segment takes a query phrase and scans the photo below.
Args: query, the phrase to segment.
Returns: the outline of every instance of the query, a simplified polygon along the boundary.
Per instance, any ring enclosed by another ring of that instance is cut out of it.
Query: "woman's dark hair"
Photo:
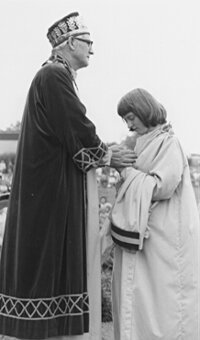
[[[119,115],[123,118],[127,113],[132,112],[141,120],[146,127],[155,126],[159,124],[163,124],[166,123],[167,112],[163,106],[149,93],[146,90],[138,88],[131,91],[124,95],[119,102],[117,109]]]

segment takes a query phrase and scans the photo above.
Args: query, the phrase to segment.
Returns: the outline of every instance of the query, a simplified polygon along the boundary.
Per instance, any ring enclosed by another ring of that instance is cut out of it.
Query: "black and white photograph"
[[[0,4],[0,30],[1,34],[0,121],[0,340],[200,340],[200,118],[199,105],[200,73],[200,6],[198,0],[68,0],[2,0]]]

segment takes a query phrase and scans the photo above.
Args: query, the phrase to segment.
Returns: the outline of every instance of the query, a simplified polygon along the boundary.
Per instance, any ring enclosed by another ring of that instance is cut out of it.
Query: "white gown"
[[[129,169],[124,172],[125,181],[121,188],[126,187],[123,194],[119,200],[117,199],[113,208],[112,222],[119,227],[134,231],[138,231],[143,239],[146,230],[149,238],[140,241],[141,249],[134,254],[120,247],[116,246],[115,251],[113,277],[113,309],[115,340],[200,340],[199,325],[200,321],[199,304],[199,271],[200,263],[199,259],[200,239],[199,235],[200,231],[198,211],[191,182],[189,169],[186,158],[178,141],[175,136],[158,129],[152,132],[139,138],[135,150],[138,155],[138,159],[136,163],[137,170]],[[145,205],[142,196],[146,197],[152,189],[152,206]],[[147,180],[142,187],[139,178],[145,176]],[[149,214],[146,225],[144,223],[145,214]],[[129,185],[125,185],[129,179]]]

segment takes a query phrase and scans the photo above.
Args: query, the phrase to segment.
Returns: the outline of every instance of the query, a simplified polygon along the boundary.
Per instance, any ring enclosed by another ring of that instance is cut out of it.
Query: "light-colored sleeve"
[[[185,166],[187,166],[187,160],[183,152],[179,142],[175,136],[173,136],[164,141],[155,159],[149,165],[149,171],[146,173],[150,180],[154,185],[154,189],[152,197],[152,201],[163,200],[171,198],[178,186],[182,179],[182,177]],[[131,173],[132,174],[139,172],[144,173],[139,167],[136,169],[128,167],[122,170],[121,176],[125,181]]]
[[[156,158],[158,158],[153,167],[148,173],[152,178],[155,182],[155,185],[152,198],[153,201],[161,200],[170,199],[179,185],[181,181],[185,166],[187,166],[187,161],[178,140],[174,137],[167,140],[160,151]]]
[[[149,238],[149,232],[148,223],[149,213],[152,203],[152,194],[155,184],[152,177],[140,171],[134,169],[130,169],[129,174],[125,181],[120,189],[114,204],[111,215],[111,233],[114,243],[123,248],[134,252],[142,249],[144,238]]]

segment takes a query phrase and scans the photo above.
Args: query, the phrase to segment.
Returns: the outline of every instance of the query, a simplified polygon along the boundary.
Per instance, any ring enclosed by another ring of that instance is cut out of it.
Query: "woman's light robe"
[[[138,138],[135,151],[138,155],[136,169],[130,168],[126,169],[123,175],[125,180],[118,194],[112,213],[112,223],[116,226],[125,230],[140,232],[139,252],[131,252],[116,245],[113,275],[113,311],[115,335],[115,340],[200,340],[199,325],[200,316],[199,310],[199,216],[190,177],[190,172],[186,157],[176,137],[169,131],[164,131],[162,125],[146,135]]]

